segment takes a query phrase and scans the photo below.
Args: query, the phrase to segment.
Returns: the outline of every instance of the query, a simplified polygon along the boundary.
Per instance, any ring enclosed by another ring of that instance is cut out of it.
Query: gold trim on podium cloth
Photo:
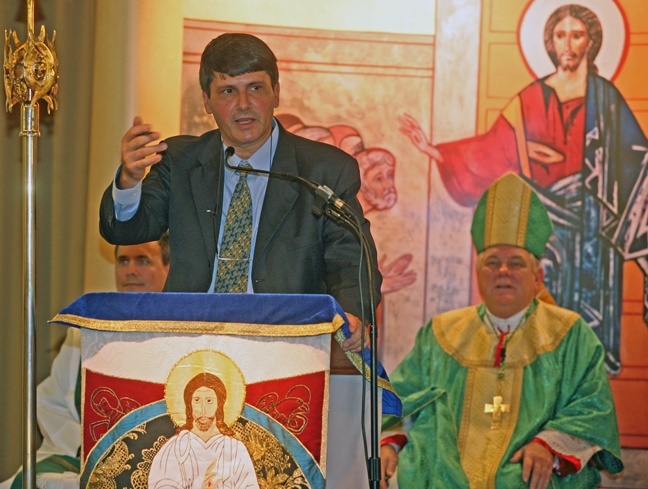
[[[76,315],[61,314],[54,317],[51,322],[61,323],[100,331],[133,332],[182,333],[234,335],[247,335],[273,337],[290,337],[309,336],[333,333],[343,325],[345,320],[337,313],[331,322],[302,325],[283,325],[249,323],[188,321],[150,320],[107,320],[88,318]]]

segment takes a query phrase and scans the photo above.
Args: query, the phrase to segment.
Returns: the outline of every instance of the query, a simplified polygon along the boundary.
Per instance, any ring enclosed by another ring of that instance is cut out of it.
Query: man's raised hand
[[[117,184],[120,189],[126,189],[134,187],[137,183],[143,179],[147,172],[148,168],[162,159],[162,157],[159,153],[167,149],[167,144],[163,142],[151,145],[152,143],[160,138],[160,134],[156,132],[152,132],[152,126],[149,124],[144,124],[141,117],[136,116],[133,121],[133,125],[128,130],[122,138],[121,145],[121,170]]]

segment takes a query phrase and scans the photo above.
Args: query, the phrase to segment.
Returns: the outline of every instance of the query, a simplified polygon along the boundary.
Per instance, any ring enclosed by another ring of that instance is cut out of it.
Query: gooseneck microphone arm
[[[235,149],[231,146],[228,146],[225,151],[225,156],[224,163],[227,168],[234,171],[255,174],[263,174],[291,181],[296,181],[306,186],[313,192],[317,191],[318,185],[300,176],[283,172],[279,172],[250,168],[245,168],[234,166],[229,163],[229,158],[235,153]]]
[[[362,411],[362,428],[369,480],[371,489],[379,489],[381,474],[381,467],[379,455],[378,379],[377,374],[378,370],[377,349],[376,303],[374,291],[373,258],[368,240],[363,232],[359,218],[350,206],[335,194],[329,187],[313,182],[298,175],[282,172],[237,167],[229,164],[229,158],[235,153],[235,149],[230,146],[225,149],[225,166],[230,170],[252,174],[261,174],[299,183],[309,189],[315,197],[312,211],[317,216],[325,215],[335,222],[351,229],[361,243],[360,260],[365,262],[369,295],[370,315],[370,371],[371,457],[367,456],[366,438],[364,416],[364,407]],[[366,361],[362,351],[363,365],[363,383],[366,378]],[[360,286],[360,298],[362,303],[362,286]],[[361,317],[361,324],[365,325],[365,318]],[[364,326],[363,331],[362,344],[364,344]],[[363,407],[365,388],[363,389]]]
[[[243,168],[234,166],[229,163],[229,158],[236,152],[232,146],[228,146],[225,151],[225,157],[224,162],[226,167],[231,170],[251,174],[261,174],[289,181],[294,181],[301,184],[309,189],[315,195],[315,202],[313,206],[313,212],[318,217],[324,214],[339,222],[338,214],[346,213],[349,216],[354,216],[353,210],[328,187],[311,181],[298,175],[282,172],[265,170],[250,168]],[[333,215],[329,215],[327,211],[330,206],[334,209]]]

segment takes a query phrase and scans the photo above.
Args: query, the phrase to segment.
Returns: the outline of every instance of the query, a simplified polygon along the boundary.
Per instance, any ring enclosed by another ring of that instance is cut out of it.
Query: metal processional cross
[[[23,421],[23,488],[36,489],[36,452],[37,448],[36,391],[35,375],[36,370],[35,277],[35,183],[36,140],[40,136],[39,123],[39,103],[41,99],[47,102],[48,113],[58,107],[57,97],[58,87],[58,62],[54,46],[56,35],[55,30],[51,39],[47,38],[45,28],[41,26],[39,36],[34,35],[34,0],[26,0],[27,8],[27,39],[21,45],[17,32],[5,29],[4,70],[4,83],[6,95],[6,110],[10,113],[14,104],[21,104],[20,136],[22,140],[22,158],[25,189],[24,196],[24,217],[25,243],[23,255],[24,278],[23,315],[24,322]]]

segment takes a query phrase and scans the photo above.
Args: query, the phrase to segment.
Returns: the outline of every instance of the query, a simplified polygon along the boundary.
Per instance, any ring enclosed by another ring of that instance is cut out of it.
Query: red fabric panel
[[[250,405],[269,415],[281,424],[289,431],[307,448],[317,462],[320,462],[322,443],[322,416],[324,405],[325,371],[300,376],[274,380],[247,385],[246,402]]]
[[[138,407],[164,399],[164,385],[142,381],[119,378],[108,376],[86,369],[85,374],[83,417],[83,452],[85,457],[100,438],[116,424],[122,417]]]

